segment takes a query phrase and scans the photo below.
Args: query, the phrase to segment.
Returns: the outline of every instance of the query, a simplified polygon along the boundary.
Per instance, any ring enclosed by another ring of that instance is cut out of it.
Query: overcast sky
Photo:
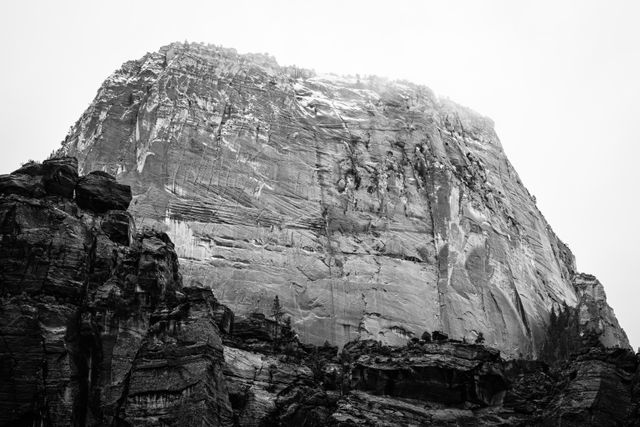
[[[640,157],[640,1],[443,1],[236,1],[57,1],[2,1],[0,8],[0,34],[2,45],[0,76],[0,173],[8,173],[28,159],[41,160],[57,147],[71,125],[89,105],[102,81],[126,60],[135,59],[173,41],[201,41],[235,48],[241,52],[269,52],[283,65],[295,64],[321,72],[372,74],[414,81],[492,118],[508,156],[556,233],[568,244],[576,256],[579,270],[596,275],[604,284],[609,301],[635,348],[640,346],[640,286],[635,268],[639,261],[640,228],[635,223],[639,213]]]

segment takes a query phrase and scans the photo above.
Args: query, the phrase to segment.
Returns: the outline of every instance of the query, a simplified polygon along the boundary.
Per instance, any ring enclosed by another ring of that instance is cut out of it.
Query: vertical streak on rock
[[[330,301],[331,307],[331,317],[330,321],[331,337],[334,343],[336,336],[336,328],[334,292],[334,275],[331,267],[331,263],[334,256],[330,235],[330,220],[329,210],[325,200],[326,183],[324,177],[324,167],[322,160],[320,142],[316,133],[314,130],[313,137],[315,145],[316,161],[315,166],[318,179],[320,199],[322,219],[322,229],[320,235],[324,234],[326,240],[325,245],[326,255],[325,262],[328,267],[329,271]]]
[[[87,410],[90,406],[91,382],[94,348],[93,331],[90,323],[86,318],[88,302],[88,294],[94,270],[97,240],[95,234],[89,234],[89,243],[85,243],[86,257],[84,281],[80,298],[80,303],[73,317],[68,321],[65,345],[69,350],[74,374],[71,378],[71,386],[75,390],[72,408],[72,425],[77,426],[85,426],[87,422]]]
[[[449,313],[443,308],[447,306],[446,296],[448,292],[449,280],[449,257],[448,226],[450,219],[450,207],[449,203],[450,189],[450,184],[446,175],[446,171],[438,167],[438,163],[432,163],[426,159],[421,159],[424,163],[420,166],[424,167],[422,175],[429,203],[429,211],[431,216],[433,233],[434,244],[437,255],[437,289],[439,302],[440,312],[439,322],[441,330],[447,333],[450,331]]]
[[[533,348],[536,348],[535,338],[532,334],[522,300],[516,284],[513,280],[509,280],[512,287],[517,310],[521,318],[526,334],[532,341],[531,343]],[[508,261],[507,264],[508,270],[513,278],[514,276],[511,266]]]
[[[126,425],[124,420],[126,417],[124,411],[129,393],[131,381],[131,377],[139,357],[140,352],[143,350],[146,339],[146,333],[140,342],[140,346],[132,359],[128,370],[124,377],[122,387],[122,392],[120,396],[117,400],[113,415],[114,417],[114,426]]]

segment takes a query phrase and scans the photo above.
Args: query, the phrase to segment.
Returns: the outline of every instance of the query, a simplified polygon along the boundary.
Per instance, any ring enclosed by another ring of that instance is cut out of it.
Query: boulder
[[[48,196],[57,196],[69,199],[73,198],[76,184],[78,180],[78,163],[76,158],[72,157],[61,157],[45,160],[42,164],[34,162],[28,162],[20,168],[9,175],[4,175],[0,176],[0,194],[16,194],[28,197],[37,198]]]
[[[33,198],[41,198],[46,196],[43,180],[41,176],[35,176],[19,173],[14,173],[10,174],[0,175],[0,195],[7,195],[13,194]]]
[[[99,172],[93,172],[80,178],[76,187],[76,195],[75,200],[79,207],[99,213],[103,213],[112,210],[125,210],[128,208],[132,198],[130,186],[117,183],[114,177],[108,174]]]
[[[73,197],[76,184],[79,178],[78,173],[78,160],[74,157],[64,157],[45,160],[42,164],[43,181],[45,189],[48,195],[53,195],[60,196],[71,199]]]
[[[231,425],[231,410],[223,370],[223,348],[217,325],[219,315],[214,312],[216,302],[210,289],[183,290],[174,247],[166,234],[146,230],[136,234],[130,214],[121,210],[108,210],[104,215],[88,209],[80,216],[73,200],[67,199],[69,184],[73,182],[73,161],[50,161],[43,167],[30,166],[8,177],[25,181],[52,176],[51,197],[37,198],[29,191],[0,199],[0,425],[165,425],[170,426]],[[114,182],[99,173],[89,177],[94,194],[113,194]],[[228,314],[222,321],[229,324]],[[107,189],[97,187],[101,182]]]

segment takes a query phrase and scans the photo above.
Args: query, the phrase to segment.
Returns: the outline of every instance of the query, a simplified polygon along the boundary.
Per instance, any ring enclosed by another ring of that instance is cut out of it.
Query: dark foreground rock
[[[112,209],[121,210],[126,210],[131,200],[131,190],[129,186],[118,184],[113,176],[100,172],[92,172],[80,179],[76,188],[76,201],[80,207],[102,213]]]
[[[317,347],[302,344],[294,337],[286,341],[286,326],[279,325],[263,315],[255,315],[248,319],[236,319],[239,335],[224,334],[226,368],[225,372],[236,425],[301,426],[399,426],[418,425],[454,426],[640,426],[638,413],[640,402],[640,358],[627,349],[605,348],[596,340],[581,347],[567,358],[550,365],[542,361],[526,360],[505,360],[494,348],[447,339],[436,341],[413,340],[405,346],[387,346],[372,340],[348,342],[341,351],[329,345]]]
[[[127,208],[129,200],[122,186],[100,175],[87,179],[77,177],[77,163],[68,159],[56,159],[40,165],[30,165],[0,179],[0,325],[0,426],[51,426],[228,425],[231,421],[231,409],[223,375],[223,349],[214,314],[215,299],[210,291],[184,290],[173,245],[165,234],[145,231],[138,233],[126,211],[113,210],[100,214],[105,209]],[[91,203],[80,203],[78,199],[88,187],[92,195]]]

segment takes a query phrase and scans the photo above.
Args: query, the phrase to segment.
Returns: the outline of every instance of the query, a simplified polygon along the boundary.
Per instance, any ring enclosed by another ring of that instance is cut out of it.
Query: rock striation
[[[130,189],[103,172],[78,177],[76,158],[62,158],[29,165],[0,178],[0,425],[82,426],[207,425],[229,425],[232,415],[223,375],[223,348],[215,317],[215,300],[211,290],[184,289],[173,245],[166,234],[136,229],[131,216],[125,211],[131,199]]]
[[[544,362],[519,359],[506,361],[497,350],[481,344],[471,344],[445,338],[435,342],[415,338],[403,346],[389,346],[373,340],[350,341],[341,350],[328,344],[318,347],[301,344],[295,336],[286,340],[272,320],[258,315],[249,320],[236,318],[236,322],[243,325],[240,333],[224,334],[226,368],[225,373],[236,425],[247,426],[370,426],[407,425],[464,426],[640,426],[640,357],[625,349],[607,349],[597,341],[588,343],[558,363],[549,365]]]
[[[427,331],[400,346],[362,339],[347,342],[341,349],[327,342],[320,346],[305,343],[274,298],[269,314],[257,312],[238,315],[217,300],[207,286],[183,286],[178,257],[168,234],[143,228],[139,231],[125,209],[130,199],[129,189],[102,172],[79,177],[76,159],[67,157],[27,165],[12,174],[0,176],[0,426],[376,426],[387,425],[482,426],[640,426],[640,356],[624,348],[608,348],[603,344],[618,327],[601,294],[602,286],[591,275],[574,276],[578,304],[552,311],[543,355],[549,362],[504,358],[500,351],[484,344],[482,335],[472,344],[452,338],[440,330]],[[601,322],[590,324],[598,315]]]
[[[426,330],[439,330],[458,340],[474,341],[480,334],[507,357],[541,357],[553,311],[580,306],[581,325],[595,328],[607,346],[630,346],[600,291],[576,271],[573,255],[550,228],[505,155],[491,120],[448,100],[437,98],[429,89],[403,81],[389,81],[374,77],[322,75],[294,67],[282,67],[267,55],[239,55],[233,50],[208,45],[175,43],[123,65],[105,81],[91,105],[72,128],[59,153],[78,157],[81,171],[99,170],[113,175],[132,188],[131,213],[141,225],[166,232],[175,244],[185,285],[211,287],[220,300],[237,315],[266,312],[277,294],[303,342],[341,344],[356,339],[372,339],[399,346]],[[108,179],[101,174],[89,174],[78,183],[77,204],[107,201],[96,210],[117,209],[122,194],[112,185],[110,195],[91,192]],[[27,170],[21,175],[12,175],[4,185],[24,194],[42,194],[41,184],[31,183]],[[586,297],[591,310],[580,304]]]

